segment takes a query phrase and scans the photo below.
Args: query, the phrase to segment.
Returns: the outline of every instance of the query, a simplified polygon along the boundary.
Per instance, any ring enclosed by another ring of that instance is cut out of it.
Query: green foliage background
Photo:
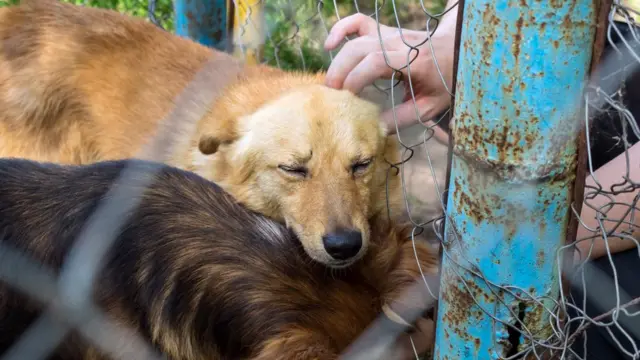
[[[367,2],[354,0],[263,0],[266,25],[268,30],[268,35],[263,51],[263,62],[286,69],[302,69],[310,71],[326,69],[331,59],[322,46],[328,30],[337,19],[337,14],[343,17],[359,11],[366,14],[373,14],[377,5],[380,22],[389,25],[397,25],[399,19],[401,27],[414,28],[424,28],[426,18],[419,0],[371,0]],[[149,0],[61,0],[79,5],[113,9],[129,15],[148,18],[148,10]],[[168,31],[174,31],[173,10],[172,0],[155,0],[155,15],[160,24]],[[422,0],[426,9],[433,14],[441,12],[447,0]],[[20,0],[0,0],[0,7],[18,3]]]

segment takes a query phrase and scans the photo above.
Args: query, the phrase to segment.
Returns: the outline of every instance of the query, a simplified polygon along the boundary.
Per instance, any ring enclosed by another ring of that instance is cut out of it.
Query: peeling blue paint
[[[552,309],[559,292],[559,285],[556,250],[564,243],[569,218],[577,150],[576,139],[582,123],[577,115],[591,60],[596,20],[596,3],[592,0],[477,0],[465,2],[453,124],[454,150],[450,177],[441,286],[437,319],[435,359],[498,359],[507,356],[513,342],[509,337],[510,328],[502,323],[517,324],[522,309],[524,324],[539,341],[552,335],[547,312],[530,298],[541,299],[545,309]],[[523,336],[518,343],[528,342]],[[514,294],[504,290],[507,285]]]
[[[187,37],[204,45],[215,48],[222,51],[229,51],[231,42],[229,21],[231,21],[228,15],[228,4],[227,0],[175,0],[174,6],[176,35]]]

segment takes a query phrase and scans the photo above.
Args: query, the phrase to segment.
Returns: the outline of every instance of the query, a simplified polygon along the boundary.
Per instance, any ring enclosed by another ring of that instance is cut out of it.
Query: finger
[[[432,127],[434,131],[435,132],[433,136],[437,142],[438,141],[441,145],[449,146],[450,137],[448,132],[439,126],[437,126],[433,121],[433,125],[436,125]]]
[[[369,53],[374,52],[380,49],[380,47],[378,39],[373,37],[361,37],[350,41],[342,48],[330,64],[326,74],[326,85],[338,89],[342,88],[346,77]]]
[[[370,17],[360,13],[356,13],[340,20],[332,27],[324,45],[326,51],[335,49],[346,36],[356,34],[359,36],[364,36],[376,32],[377,26],[375,20]]]
[[[395,134],[397,131],[416,124],[419,122],[419,119],[428,118],[435,115],[436,111],[435,112],[434,98],[418,98],[415,102],[411,99],[384,112],[381,117],[382,121],[387,125],[388,134]]]
[[[344,80],[343,87],[357,94],[365,87],[371,84],[378,79],[391,79],[395,69],[401,70],[402,75],[406,77],[406,66],[408,61],[407,54],[408,49],[404,51],[384,51],[371,52],[350,71]],[[409,60],[416,56],[412,53]]]

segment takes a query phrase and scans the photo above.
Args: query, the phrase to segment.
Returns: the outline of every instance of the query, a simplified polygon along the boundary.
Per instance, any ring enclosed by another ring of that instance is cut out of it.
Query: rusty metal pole
[[[232,0],[174,0],[175,26],[175,30],[176,34],[183,37],[187,37],[204,45],[215,48],[222,51],[230,51],[231,47],[230,15],[232,7]]]
[[[234,44],[233,55],[248,64],[257,64],[262,61],[265,37],[266,37],[264,15],[264,10],[265,2],[258,0],[251,1],[247,0],[235,0],[235,8],[233,20],[233,26]],[[244,49],[239,46],[239,43],[243,45]]]
[[[551,319],[560,290],[558,250],[565,243],[576,170],[577,139],[583,123],[578,116],[590,66],[597,19],[597,0],[476,0],[464,2],[455,102],[452,130],[454,144],[449,183],[442,274],[437,320],[435,359],[495,359],[504,358],[532,348],[532,340],[544,342],[552,336]]]

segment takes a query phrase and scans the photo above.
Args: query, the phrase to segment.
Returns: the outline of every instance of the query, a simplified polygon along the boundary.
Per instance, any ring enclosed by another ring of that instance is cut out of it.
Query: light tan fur
[[[0,9],[0,156],[70,164],[85,164],[98,161],[141,156],[139,152],[159,129],[162,121],[173,109],[176,98],[208,61],[216,61],[208,72],[212,87],[220,87],[218,97],[203,105],[192,104],[194,112],[208,106],[195,125],[195,133],[173,132],[178,139],[176,148],[169,152],[167,163],[199,174],[218,183],[248,208],[287,224],[298,234],[306,251],[313,259],[333,267],[348,266],[365,253],[369,242],[369,219],[391,207],[392,216],[399,215],[400,193],[398,176],[388,163],[399,163],[396,137],[386,135],[386,130],[379,120],[380,108],[347,91],[331,89],[323,85],[325,75],[283,71],[263,65],[245,65],[224,54],[164,31],[145,21],[107,10],[71,5],[52,0],[24,0],[21,5]],[[336,261],[324,250],[322,237],[340,229],[353,229],[362,232],[362,247],[358,255],[346,261]],[[306,176],[290,170],[305,167]]]

